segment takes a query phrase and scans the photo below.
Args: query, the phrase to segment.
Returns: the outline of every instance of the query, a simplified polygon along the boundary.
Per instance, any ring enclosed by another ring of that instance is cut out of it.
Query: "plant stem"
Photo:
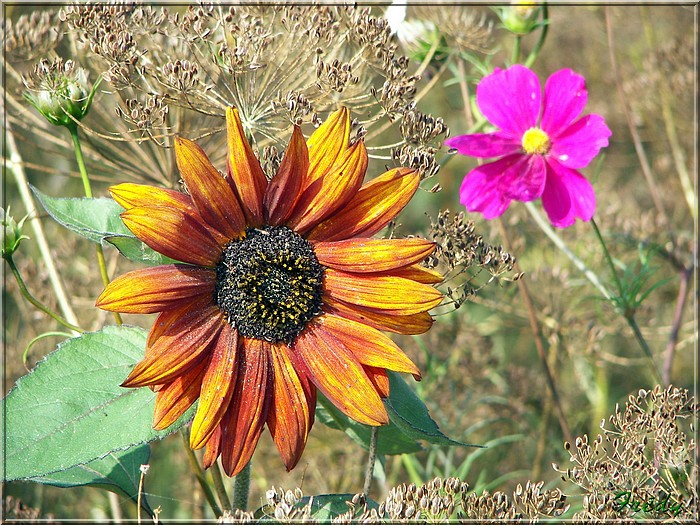
[[[93,196],[79,138],[77,125],[68,126],[73,143],[75,154],[84,188],[85,194],[87,198],[92,198]],[[103,284],[106,288],[110,281],[108,274],[103,250],[101,244],[97,244],[96,249],[97,260]],[[113,312],[115,320],[118,325],[122,325],[122,320],[119,313]]]
[[[228,511],[232,510],[231,507],[231,503],[228,496],[221,471],[218,462],[214,462],[210,469],[216,492],[219,499],[220,505],[223,510]]]
[[[222,516],[222,512],[219,506],[208,482],[205,474],[196,457],[194,450],[191,449],[189,445],[189,437],[186,430],[182,429],[180,433],[183,439],[185,450],[192,470],[203,491],[205,498],[209,504],[215,515],[218,518]]]
[[[247,509],[250,486],[251,462],[250,460],[234,479],[233,505],[232,506],[234,510],[237,509],[244,511]]]
[[[77,325],[78,321],[64,288],[49,248],[37,210],[30,192],[27,179],[23,167],[21,158],[8,123],[6,123],[5,132],[5,138],[10,157],[6,167],[13,173],[22,200],[26,209],[27,214],[31,217],[30,221],[35,239],[40,253],[46,267],[49,279],[60,310],[67,321],[73,325]]]
[[[547,36],[548,32],[549,23],[548,18],[548,7],[545,2],[542,7],[542,29],[538,40],[528,57],[524,63],[525,66],[529,68],[533,65],[539,54],[539,53],[543,46]]]
[[[79,333],[84,333],[83,329],[70,323],[54,311],[44,305],[31,295],[27,288],[11,255],[7,255],[5,259],[9,266],[17,282],[21,292],[25,299],[38,309],[45,313],[67,328]]]
[[[671,384],[671,375],[674,356],[682,319],[689,287],[689,282],[693,272],[691,268],[685,268],[681,273],[681,281],[678,293],[671,332],[667,346],[662,373],[663,385],[667,386]]]
[[[373,426],[371,429],[367,467],[364,480],[363,489],[363,494],[368,497],[371,486],[376,458],[379,427]]]
[[[515,35],[515,39],[513,47],[512,56],[511,61],[513,65],[519,63],[521,46],[522,36],[520,35]]]

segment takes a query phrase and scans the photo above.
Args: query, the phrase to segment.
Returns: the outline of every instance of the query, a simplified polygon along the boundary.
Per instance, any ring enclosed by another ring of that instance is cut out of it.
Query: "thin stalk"
[[[73,325],[78,325],[78,320],[73,310],[53,259],[41,222],[38,218],[39,214],[31,194],[20,154],[8,123],[5,128],[5,139],[9,154],[9,159],[6,165],[13,174],[22,200],[28,215],[33,232],[33,237],[37,244],[42,259],[47,270],[49,280],[60,310],[67,321]]]
[[[237,509],[244,511],[247,509],[250,486],[251,464],[250,460],[234,479],[233,505],[232,506],[234,510]]]
[[[230,501],[224,482],[218,462],[214,462],[210,469],[215,489],[222,509],[226,511],[232,510]]]
[[[529,68],[533,65],[539,54],[539,53],[543,46],[547,36],[548,32],[549,23],[548,18],[548,7],[545,2],[542,7],[542,29],[538,40],[524,63],[525,66]]]
[[[378,433],[379,427],[373,426],[371,428],[371,432],[368,455],[367,466],[363,487],[363,494],[368,497],[371,486],[376,458],[377,451]]]
[[[662,377],[654,360],[652,352],[648,344],[643,336],[635,318],[634,309],[629,307],[628,301],[625,297],[624,289],[619,277],[613,261],[605,242],[595,220],[591,218],[591,224],[603,250],[604,256],[611,270],[620,298],[623,302],[622,314],[630,327],[633,331],[634,335],[651,364],[651,368],[655,379],[659,384],[663,383]]]
[[[184,443],[184,447],[192,470],[203,491],[206,500],[217,518],[222,517],[222,512],[212,491],[203,469],[200,465],[193,450],[189,447],[189,437],[184,430],[180,432]]]
[[[692,269],[686,268],[681,273],[681,281],[678,293],[671,332],[667,345],[662,373],[663,385],[667,386],[671,384],[671,379],[672,367],[682,319],[689,287],[689,282],[692,275]]]
[[[518,279],[517,282],[520,293],[525,303],[526,308],[537,352],[544,371],[546,383],[550,391],[560,426],[565,438],[570,443],[574,443],[573,438],[564,413],[554,378],[548,363],[546,351],[544,350],[543,338],[532,300],[526,285],[524,279]],[[498,219],[499,229],[503,238],[506,249],[509,249],[510,243],[507,232],[502,220]],[[514,266],[515,271],[519,271],[517,261]]]
[[[515,39],[512,52],[511,63],[515,64],[519,63],[521,47],[522,39],[522,35],[515,35]]]
[[[82,180],[86,197],[91,198],[93,196],[79,138],[77,125],[68,126],[73,143],[75,154]],[[101,244],[96,244],[96,252],[98,265],[102,280],[105,287],[109,284],[110,280],[107,271],[104,254]],[[113,312],[115,320],[118,325],[122,325],[122,320],[119,313]]]
[[[27,288],[22,278],[20,273],[13,260],[12,255],[7,255],[5,259],[9,266],[17,282],[21,292],[25,299],[38,309],[48,315],[67,328],[79,333],[83,333],[85,331],[77,326],[70,323],[58,314],[33,297]]]

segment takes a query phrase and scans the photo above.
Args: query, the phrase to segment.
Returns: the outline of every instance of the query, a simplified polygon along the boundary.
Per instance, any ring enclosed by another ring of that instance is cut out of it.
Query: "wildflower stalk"
[[[522,35],[517,34],[519,35],[515,35],[515,39],[512,52],[512,56],[511,61],[513,65],[519,62],[520,58]]]
[[[690,268],[684,268],[681,272],[681,280],[676,303],[671,331],[667,345],[662,372],[663,385],[670,385],[673,361],[684,310],[687,300],[687,296],[689,288],[689,282],[694,272],[692,267]]]
[[[605,242],[594,218],[591,218],[591,224],[598,240],[601,245],[604,255],[612,273],[618,292],[618,297],[621,303],[619,306],[623,316],[632,330],[643,351],[650,362],[652,371],[655,379],[660,385],[662,382],[662,377],[654,360],[652,352],[648,344],[643,336],[635,318],[634,312],[634,308],[630,305],[623,286]]]
[[[549,23],[548,18],[548,8],[547,3],[543,3],[542,8],[542,29],[540,33],[539,38],[532,50],[523,64],[524,65],[529,68],[533,65],[539,54],[539,53],[543,46],[547,36],[548,32]]]
[[[182,430],[180,433],[184,443],[184,448],[186,453],[192,470],[202,490],[207,501],[215,515],[218,518],[222,516],[222,511],[218,504],[203,470],[198,461],[194,451],[189,447],[189,437],[186,430]]]
[[[373,426],[371,429],[367,467],[364,480],[363,489],[363,494],[368,497],[373,475],[374,467],[376,460],[377,449],[378,433],[379,427]]]
[[[218,462],[214,462],[210,469],[214,485],[221,507],[226,511],[232,510],[231,505]]]
[[[22,159],[16,146],[9,124],[5,128],[6,145],[9,152],[9,161],[6,166],[14,175],[20,195],[28,215],[36,218],[30,221],[32,226],[34,239],[36,240],[39,251],[46,267],[49,279],[60,310],[67,321],[73,325],[77,325],[78,321],[63,286],[48,245],[41,222],[37,218],[38,212],[28,187],[28,182],[22,164]]]
[[[5,260],[10,268],[18,284],[20,291],[27,301],[41,311],[45,313],[64,326],[69,329],[82,334],[84,330],[77,326],[67,321],[58,314],[43,304],[35,298],[32,295],[28,290],[23,280],[19,271],[14,262],[12,255],[10,254],[5,256]]]
[[[85,194],[87,198],[92,198],[93,196],[79,138],[77,124],[67,126],[71,135],[75,154],[84,188]],[[96,244],[96,252],[98,264],[104,287],[108,285],[110,281],[108,274],[103,250],[101,244]],[[121,325],[122,321],[119,313],[115,312],[113,314],[117,324]]]
[[[243,469],[235,476],[234,481],[233,504],[232,503],[233,510],[239,509],[243,511],[247,510],[250,485],[251,462],[249,461]]]

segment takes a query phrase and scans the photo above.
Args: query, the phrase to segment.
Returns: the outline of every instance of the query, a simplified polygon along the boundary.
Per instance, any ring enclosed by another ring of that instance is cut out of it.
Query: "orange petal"
[[[435,250],[435,243],[420,238],[394,239],[350,239],[332,242],[320,242],[314,243],[314,251],[320,263],[325,266],[336,269],[352,272],[380,272],[404,267],[423,260]]]
[[[203,466],[206,470],[215,463],[221,452],[222,430],[221,425],[218,425],[207,443],[205,452],[203,456]]]
[[[410,279],[419,283],[430,284],[436,284],[440,283],[444,280],[444,276],[435,270],[430,269],[420,265],[421,264],[415,264],[400,269],[389,272],[392,276]]]
[[[324,310],[329,313],[333,313],[359,322],[380,330],[388,331],[408,335],[415,335],[423,333],[429,330],[432,325],[433,321],[432,317],[426,312],[408,315],[398,315],[374,310],[344,303],[341,301],[336,301],[326,297],[324,300]]]
[[[141,240],[155,251],[179,261],[210,267],[214,267],[220,258],[222,250],[220,245],[211,234],[208,228],[192,215],[175,208],[151,206],[143,206],[130,209],[121,214],[124,224]]]
[[[237,109],[229,106],[226,111],[228,150],[227,164],[228,168],[228,181],[243,206],[243,210],[249,221],[254,225],[260,225],[263,221],[263,198],[267,185],[267,181],[261,166],[246,138]]]
[[[310,240],[320,240],[331,241],[356,237],[370,237],[385,227],[406,205],[415,193],[420,183],[420,175],[414,170],[407,168],[398,168],[385,173],[365,184],[351,200],[340,210],[314,228],[306,237]]]
[[[407,315],[427,311],[436,306],[442,301],[443,297],[441,293],[431,286],[398,277],[388,275],[354,274],[328,268],[325,273],[324,283],[325,295],[334,299],[381,311],[403,315]]]
[[[146,355],[148,355],[149,350],[155,342],[165,331],[171,325],[188,312],[197,309],[203,309],[208,305],[212,304],[212,292],[195,297],[191,300],[182,301],[181,303],[163,310],[157,317],[149,332],[146,344]]]
[[[267,418],[268,409],[272,396],[272,372],[269,353],[269,343],[260,340],[243,338],[243,345],[238,347],[241,354],[241,362],[233,398],[223,422],[224,431],[221,456],[224,469],[227,475],[234,476],[242,470],[251,458]]]
[[[374,426],[385,424],[389,421],[384,405],[358,360],[343,344],[320,324],[312,321],[297,339],[294,348],[303,361],[316,387],[345,414],[358,422]]]
[[[206,223],[223,234],[230,239],[239,238],[245,230],[246,223],[245,218],[237,199],[228,183],[213,166],[203,150],[195,143],[187,139],[175,137],[175,152],[177,165],[194,203],[199,213]]]
[[[168,427],[181,417],[188,408],[196,401],[200,394],[200,389],[205,370],[206,360],[203,360],[195,366],[158,390],[156,397],[154,415],[154,421],[153,426],[155,430],[162,430]]]
[[[331,214],[345,205],[358,191],[364,178],[368,163],[367,151],[363,141],[359,141],[343,153],[331,170],[311,183],[302,193],[288,222],[289,226],[299,233],[303,233]]]
[[[211,358],[202,382],[200,400],[192,424],[190,438],[190,447],[195,450],[201,448],[206,444],[228,408],[236,384],[237,368],[238,363],[236,359],[238,340],[238,333],[236,329],[225,323],[211,353]]]
[[[131,183],[123,183],[108,188],[115,201],[127,210],[134,207],[149,206],[169,206],[184,210],[194,210],[192,199],[187,195],[178,191],[139,184]]]
[[[168,382],[194,366],[203,357],[210,345],[217,337],[226,322],[217,306],[212,306],[200,310],[190,311],[167,328],[150,349],[148,355],[136,365],[122,385],[126,387],[138,387]]]
[[[379,331],[362,323],[338,316],[327,314],[317,318],[317,322],[340,341],[351,351],[362,365],[409,373],[420,378],[420,372],[417,367],[391,339]]]
[[[274,374],[273,397],[273,403],[268,413],[267,424],[270,433],[288,471],[292,469],[298,462],[304,449],[311,426],[312,419],[308,413],[316,407],[310,407],[303,385],[288,354],[289,350],[286,346],[279,344],[271,346],[271,358]]]
[[[131,271],[118,277],[109,284],[98,298],[95,305],[105,310],[129,313],[153,313],[178,306],[182,301],[191,302],[207,296],[213,298],[214,289],[216,280],[216,272],[210,269],[179,264],[170,264]]]
[[[307,173],[309,165],[309,156],[306,143],[299,127],[295,125],[293,133],[277,174],[272,178],[267,187],[263,199],[266,223],[272,225],[280,225],[289,217],[299,197],[302,183]]]
[[[349,111],[345,106],[340,109],[331,114],[325,122],[314,131],[307,141],[309,156],[309,165],[308,174],[303,185],[303,190],[331,169],[348,147],[350,131],[350,124]]]
[[[381,398],[387,398],[390,393],[390,386],[388,377],[385,369],[366,366],[362,366],[365,372],[377,391]]]

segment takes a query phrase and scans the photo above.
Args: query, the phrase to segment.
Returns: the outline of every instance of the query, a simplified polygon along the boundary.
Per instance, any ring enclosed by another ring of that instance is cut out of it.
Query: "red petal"
[[[271,225],[278,225],[283,223],[290,215],[299,197],[302,183],[307,173],[309,165],[309,156],[306,144],[300,128],[296,125],[278,172],[269,183],[265,192],[263,200],[266,222]]]
[[[390,393],[390,389],[389,380],[385,369],[366,366],[362,366],[365,372],[374,386],[381,398],[387,398]]]
[[[372,327],[381,330],[410,335],[415,335],[423,333],[429,330],[432,325],[433,321],[432,317],[426,312],[408,315],[398,315],[391,313],[386,313],[355,305],[351,305],[325,297],[324,300],[324,310],[329,313],[334,313],[346,318],[354,320]]]
[[[207,443],[205,452],[203,458],[203,466],[206,470],[215,463],[221,452],[222,430],[221,425],[218,425]]]
[[[314,243],[314,251],[320,263],[325,266],[336,269],[351,272],[381,272],[404,267],[423,260],[435,250],[435,243],[418,238],[396,239],[370,239],[360,238],[329,242],[320,242]]]
[[[198,399],[207,360],[203,360],[194,367],[176,378],[171,382],[159,389],[156,397],[153,426],[155,430],[162,430],[173,424]]]

